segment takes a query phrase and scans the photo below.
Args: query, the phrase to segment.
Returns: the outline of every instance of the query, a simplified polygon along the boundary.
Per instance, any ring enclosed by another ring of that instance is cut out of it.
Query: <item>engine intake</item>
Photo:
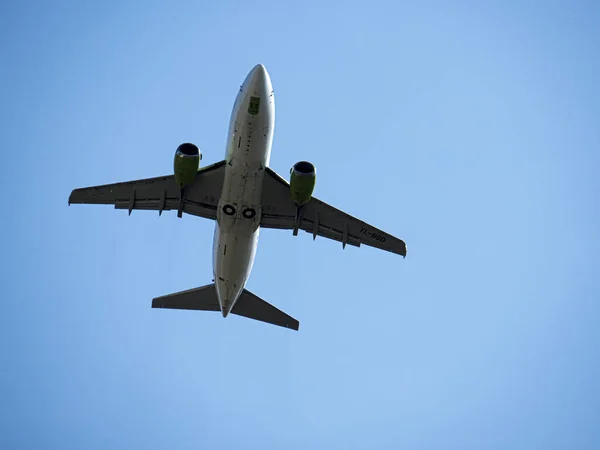
[[[203,159],[199,149],[194,143],[183,143],[177,147],[174,159],[174,170],[175,180],[181,189],[193,183],[200,166],[200,160]]]
[[[316,182],[316,170],[313,164],[307,161],[299,161],[290,170],[290,193],[292,201],[298,206],[302,206],[310,201]]]

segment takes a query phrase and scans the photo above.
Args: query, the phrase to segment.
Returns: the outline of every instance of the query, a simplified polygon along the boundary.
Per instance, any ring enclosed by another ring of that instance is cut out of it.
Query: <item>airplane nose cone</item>
[[[267,70],[263,64],[257,64],[252,70],[252,74],[255,79],[257,80],[262,79],[260,80],[265,80],[268,76]]]
[[[263,95],[271,91],[271,83],[269,75],[264,65],[262,64],[257,64],[250,73],[250,83],[252,87],[251,89],[258,95]]]

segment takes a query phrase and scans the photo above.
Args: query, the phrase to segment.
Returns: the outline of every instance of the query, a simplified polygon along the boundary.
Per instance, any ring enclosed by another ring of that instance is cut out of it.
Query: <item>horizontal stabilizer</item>
[[[209,284],[204,286],[159,297],[153,299],[152,304],[152,308],[163,308],[189,310],[220,311],[220,307],[216,291],[214,284]]]
[[[257,296],[249,291],[244,289],[230,313],[237,315],[275,325],[296,330],[299,330],[299,322],[295,319]],[[159,297],[153,299],[152,304],[152,308],[161,308],[191,310],[216,311],[220,311],[220,307],[214,283],[202,287],[179,292]]]
[[[276,325],[297,330],[299,329],[299,322],[274,306],[268,303],[249,291],[244,289],[242,293],[236,302],[231,312],[233,314]]]

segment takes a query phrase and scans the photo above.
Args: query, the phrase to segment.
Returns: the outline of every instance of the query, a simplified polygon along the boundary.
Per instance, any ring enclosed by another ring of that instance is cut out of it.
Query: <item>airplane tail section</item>
[[[244,289],[242,293],[236,302],[231,312],[233,314],[287,328],[290,328],[297,331],[299,328],[299,322],[274,306],[268,303],[249,291]]]
[[[188,310],[221,311],[214,283],[197,288],[178,292],[159,297],[153,299],[152,304],[152,308],[162,308]]]
[[[257,296],[249,291],[244,289],[231,311],[231,313],[248,318],[295,330],[299,330],[299,322],[295,319]],[[201,287],[154,298],[152,302],[152,308],[161,308],[191,310],[220,311],[220,307],[216,291],[214,284],[210,284]]]

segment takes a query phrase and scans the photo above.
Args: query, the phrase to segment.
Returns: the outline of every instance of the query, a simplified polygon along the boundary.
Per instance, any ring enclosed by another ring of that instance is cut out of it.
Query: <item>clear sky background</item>
[[[0,449],[401,449],[600,449],[599,215],[600,5],[594,1],[410,2],[308,2],[6,1],[0,5],[0,114],[3,194],[0,341]],[[294,162],[307,158],[318,167],[317,197],[407,241],[407,259],[366,247],[342,249],[338,242],[264,229],[248,288],[301,321],[298,333],[235,316],[151,309],[151,298],[211,282],[212,221],[169,213],[115,211],[111,206],[66,205],[72,188],[171,174],[174,149],[185,140],[199,144],[206,165],[223,159],[229,116],[239,85],[255,63],[265,63],[275,88],[276,124],[271,166],[285,177]]]

